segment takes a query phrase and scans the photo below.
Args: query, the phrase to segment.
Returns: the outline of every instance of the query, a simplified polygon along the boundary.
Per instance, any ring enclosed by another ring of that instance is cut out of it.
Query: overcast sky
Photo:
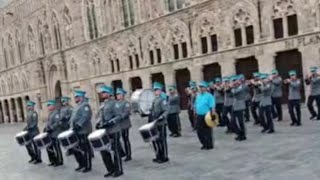
[[[7,3],[11,1],[12,0],[0,0],[0,7],[2,7],[7,4]]]

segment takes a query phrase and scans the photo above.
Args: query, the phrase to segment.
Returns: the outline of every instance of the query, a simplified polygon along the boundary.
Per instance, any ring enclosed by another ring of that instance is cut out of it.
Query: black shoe
[[[239,141],[243,141],[247,139],[245,136],[243,136],[239,138]]]
[[[291,123],[290,126],[293,126],[297,123]]]
[[[176,137],[181,137],[181,135],[179,134],[175,134],[171,137],[178,138]]]
[[[268,129],[264,128],[261,132],[261,133],[265,133]]]
[[[34,159],[32,159],[28,161],[28,163],[32,163],[36,160]]]
[[[125,162],[130,161],[133,159],[130,157],[126,157],[124,160]]]
[[[106,178],[112,176],[114,172],[109,172],[103,176]]]
[[[82,170],[82,173],[86,173],[91,171],[91,168],[86,168]]]
[[[54,165],[55,167],[62,166],[64,164],[62,163],[58,163]]]
[[[310,120],[312,120],[317,117],[316,115],[312,115],[310,118]]]
[[[80,166],[79,167],[74,170],[78,172],[79,172],[85,167]]]
[[[230,130],[226,130],[225,133],[227,134],[229,134],[234,133]]]
[[[161,160],[157,158],[156,158],[152,160],[154,163],[159,163]]]
[[[203,150],[208,149],[204,146],[203,146],[199,149]]]
[[[276,131],[272,130],[270,130],[266,133],[271,134],[275,132]]]
[[[55,166],[57,164],[52,162],[49,164],[47,165],[49,166]]]
[[[34,164],[38,164],[42,163],[42,160],[37,160],[32,163]]]
[[[160,163],[164,163],[169,162],[169,158],[163,158],[165,159],[161,159],[159,163],[162,164]]]
[[[303,124],[300,123],[296,123],[296,126],[301,126]]]
[[[208,147],[207,146],[206,150],[211,150],[215,148],[212,146]]]
[[[240,136],[238,136],[234,138],[237,142],[238,141],[240,140]]]
[[[175,135],[172,133],[168,136],[173,137]]]
[[[114,172],[112,176],[115,178],[120,176],[123,175],[123,172]]]

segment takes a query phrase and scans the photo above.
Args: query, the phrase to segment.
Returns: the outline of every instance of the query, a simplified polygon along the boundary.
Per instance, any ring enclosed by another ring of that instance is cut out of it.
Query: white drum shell
[[[77,146],[78,144],[78,139],[74,140],[74,142],[71,142],[71,137],[75,137],[76,139],[75,134],[76,133],[72,130],[68,130],[63,132],[58,135],[58,139],[62,147],[67,150],[71,149]]]
[[[139,131],[142,136],[143,140],[148,143],[149,142],[156,141],[154,140],[158,139],[159,135],[156,124],[156,122],[153,122],[146,124],[139,128]],[[145,136],[146,134],[147,136],[147,137]]]
[[[101,129],[93,132],[88,136],[88,139],[93,150],[96,151],[105,151],[105,150],[110,152],[112,151],[111,146],[109,139],[108,142],[104,141],[106,137],[107,133],[105,129]],[[102,146],[96,146],[93,144],[98,143]]]
[[[135,91],[134,91],[131,97],[131,102],[133,111],[138,112],[139,112],[144,115],[149,115],[151,110],[153,101],[155,98],[155,96],[153,90],[148,89],[144,90],[145,89],[140,89]]]
[[[33,138],[33,140],[39,149],[44,149],[51,145],[52,143],[51,139],[47,137],[49,137],[49,134],[47,133],[42,133],[38,135]],[[38,143],[36,142],[41,142],[42,146],[38,146]]]
[[[29,136],[27,139],[28,133],[27,131],[21,131],[23,132],[19,132],[15,137],[17,141],[18,138],[24,141],[23,142],[19,142],[17,143],[21,146],[25,146],[31,143],[32,140]]]

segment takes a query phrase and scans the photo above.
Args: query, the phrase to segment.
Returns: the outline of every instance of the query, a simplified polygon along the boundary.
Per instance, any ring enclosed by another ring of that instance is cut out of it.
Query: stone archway
[[[8,100],[5,100],[4,103],[4,116],[6,120],[7,118],[7,122],[11,122],[11,120],[9,112],[9,105]]]
[[[4,110],[2,104],[3,106],[2,101],[0,101],[0,123],[4,123],[5,122],[4,117]]]
[[[58,80],[55,84],[55,94],[54,92],[55,96],[55,100],[56,100],[59,106],[61,103],[62,92],[61,87],[61,82]]]
[[[142,81],[140,77],[132,77],[131,79],[130,77],[131,91],[133,92],[138,89],[142,89],[143,88]]]
[[[19,113],[21,114],[17,115],[22,118],[22,122],[26,121],[25,120],[25,111],[22,98],[20,96],[17,100],[17,105],[18,107],[16,108],[20,109],[20,112]]]
[[[49,70],[48,85],[48,94],[49,94],[48,98],[51,99],[55,99],[59,102],[62,95],[61,81],[60,74],[56,65],[52,65]]]
[[[186,93],[185,88],[188,87],[188,84],[191,79],[190,71],[187,69],[180,69],[175,71],[175,77],[177,88],[177,90],[180,96],[180,105],[182,109],[187,109],[188,103],[188,95]]]
[[[209,82],[210,81],[214,80],[214,78],[219,77],[221,77],[221,67],[219,63],[211,63],[213,64],[204,65],[203,68],[203,78],[204,80]]]
[[[15,103],[15,99],[11,98],[13,99],[10,99],[11,107],[9,107],[12,114],[12,118],[13,118],[11,122],[18,122],[17,108]]]

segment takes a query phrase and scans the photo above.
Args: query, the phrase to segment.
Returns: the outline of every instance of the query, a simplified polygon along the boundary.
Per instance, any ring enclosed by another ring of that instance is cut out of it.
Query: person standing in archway
[[[28,101],[27,104],[27,125],[23,130],[28,132],[30,137],[32,139],[37,135],[40,133],[38,126],[38,114],[35,110],[35,105],[36,103],[32,101]],[[31,142],[31,143],[26,146],[29,156],[30,154],[31,159],[29,162],[29,163],[38,164],[42,162],[41,157],[41,153],[39,149],[36,146],[33,140]]]

